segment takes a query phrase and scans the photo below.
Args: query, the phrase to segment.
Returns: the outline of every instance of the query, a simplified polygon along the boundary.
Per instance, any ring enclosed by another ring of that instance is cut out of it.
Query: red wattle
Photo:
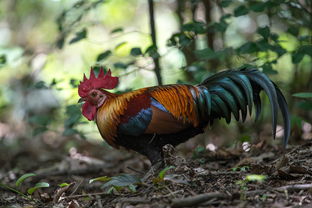
[[[89,103],[90,102],[85,102],[82,107],[82,113],[89,121],[94,120],[96,112],[96,106]]]

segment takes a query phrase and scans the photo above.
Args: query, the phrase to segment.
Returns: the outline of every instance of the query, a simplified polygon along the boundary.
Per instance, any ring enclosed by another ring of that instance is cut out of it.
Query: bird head
[[[98,108],[103,105],[105,101],[108,97],[108,92],[102,89],[111,89],[115,88],[118,83],[118,77],[115,77],[111,76],[111,71],[109,70],[105,75],[103,68],[101,67],[98,74],[97,78],[92,67],[90,73],[90,77],[88,80],[87,78],[85,74],[84,73],[83,81],[81,81],[78,87],[78,93],[80,97],[79,102],[84,102],[83,106],[82,107],[82,114],[89,120],[94,120],[97,109]]]

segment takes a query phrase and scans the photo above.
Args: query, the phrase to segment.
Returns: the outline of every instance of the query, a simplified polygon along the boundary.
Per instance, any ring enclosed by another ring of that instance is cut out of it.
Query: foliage
[[[33,173],[28,173],[26,174],[25,174],[18,178],[15,184],[17,188],[18,187],[28,178],[37,175]]]
[[[6,13],[15,13],[16,18],[4,18],[13,30],[9,34],[26,34],[17,38],[6,39],[4,34],[5,45],[0,47],[0,110],[0,117],[5,122],[19,112],[15,98],[24,97],[32,92],[45,90],[57,99],[60,104],[55,111],[47,107],[45,112],[32,112],[26,104],[21,104],[25,112],[20,120],[26,120],[27,130],[32,132],[31,136],[41,136],[50,131],[61,133],[65,137],[76,135],[83,138],[89,138],[88,134],[90,126],[82,116],[77,101],[77,87],[82,77],[82,73],[88,71],[89,66],[97,66],[104,65],[108,68],[112,68],[114,75],[121,75],[122,79],[118,92],[155,84],[152,72],[156,73],[154,59],[160,59],[161,74],[166,83],[198,83],[210,74],[228,68],[256,67],[269,74],[272,79],[277,80],[283,91],[294,95],[288,97],[293,123],[297,123],[296,118],[307,121],[311,120],[311,114],[305,113],[311,110],[310,94],[312,90],[311,51],[311,11],[307,9],[312,4],[308,1],[291,1],[287,0],[267,1],[235,1],[229,0],[209,1],[208,6],[202,1],[172,1],[176,9],[166,1],[157,1],[154,9],[168,8],[167,12],[156,13],[157,44],[152,44],[149,28],[141,25],[151,24],[147,18],[140,18],[143,14],[147,16],[148,10],[141,10],[137,16],[136,9],[147,3],[134,0],[129,2],[96,0],[92,1],[45,1],[26,4],[16,1],[13,10]],[[28,87],[18,95],[14,86],[25,85],[24,81]],[[250,136],[240,131],[241,140],[249,140]],[[258,124],[259,128],[268,120],[264,117]],[[21,26],[24,18],[28,25],[29,30]],[[177,19],[167,16],[171,12]],[[16,83],[9,81],[16,78]],[[22,78],[30,76],[31,80]],[[297,94],[302,91],[308,94]],[[198,12],[202,17],[195,16]],[[179,6],[185,10],[178,10]],[[201,152],[195,151],[195,155]],[[166,29],[167,24],[171,26]]]
[[[293,94],[294,97],[303,98],[312,98],[312,93],[310,92],[300,92],[302,93],[297,93]]]
[[[1,184],[0,182],[0,187],[2,187],[5,189],[12,191],[25,198],[30,199],[28,195],[29,195],[32,195],[35,191],[39,189],[44,188],[50,187],[50,184],[46,182],[39,182],[37,183],[33,186],[27,189],[27,195],[26,195],[21,191],[18,189],[26,179],[37,175],[33,173],[27,173],[23,175],[16,180],[15,184],[17,188],[13,188],[5,184]]]
[[[107,190],[108,193],[112,193],[114,191],[120,191],[124,188],[126,188],[135,193],[137,185],[141,183],[141,180],[137,176],[129,174],[122,174],[122,175],[110,177],[104,176],[92,179],[89,180],[89,183],[92,183],[96,181],[104,182],[104,184],[102,187]]]
[[[162,182],[164,182],[164,180],[166,173],[170,170],[176,168],[173,166],[169,166],[167,167],[166,167],[159,172],[157,177],[153,178],[153,182],[154,184],[158,184]]]
[[[27,193],[31,195],[37,190],[41,188],[46,188],[50,186],[49,183],[43,182],[38,182],[40,183],[36,183],[35,186],[32,187],[27,190]]]
[[[248,190],[247,185],[248,183],[252,182],[263,183],[267,177],[268,176],[263,175],[251,174],[249,175],[247,175],[243,180],[239,180],[235,183],[240,186],[239,187],[241,192],[240,193],[240,199],[242,200],[246,200],[246,191]]]

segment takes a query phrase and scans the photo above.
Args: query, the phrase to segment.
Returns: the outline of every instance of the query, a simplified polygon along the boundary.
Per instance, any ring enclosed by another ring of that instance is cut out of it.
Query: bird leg
[[[151,166],[150,170],[143,176],[142,181],[145,182],[149,181],[149,180],[155,176],[155,174],[159,172],[163,166],[164,165],[163,161],[159,161],[157,162]]]

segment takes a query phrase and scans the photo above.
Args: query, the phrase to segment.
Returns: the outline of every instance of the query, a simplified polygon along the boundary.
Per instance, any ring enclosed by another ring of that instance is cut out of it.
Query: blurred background
[[[16,164],[12,161],[19,157],[30,156],[39,157],[44,161],[48,154],[40,154],[45,150],[55,157],[55,153],[61,152],[67,154],[79,152],[83,155],[105,155],[109,148],[101,138],[94,122],[88,122],[81,114],[78,99],[77,87],[85,72],[88,76],[91,65],[98,71],[99,66],[111,69],[114,76],[120,76],[120,85],[112,92],[121,92],[159,84],[178,83],[198,83],[211,74],[227,69],[237,69],[245,67],[257,67],[269,76],[281,89],[286,96],[291,114],[292,133],[290,144],[299,144],[312,139],[312,67],[311,63],[312,51],[311,25],[312,3],[308,0],[278,0],[272,1],[220,0],[45,0],[1,0],[0,5],[0,165],[12,169]],[[209,148],[237,145],[247,141],[252,143],[263,140],[271,141],[271,113],[267,102],[263,102],[263,114],[255,124],[253,117],[249,118],[246,124],[232,122],[229,127],[222,120],[215,123],[209,132],[185,144],[180,148],[193,148],[199,145]],[[93,152],[91,146],[101,146],[101,151]],[[283,136],[283,128],[279,125],[278,137]],[[26,168],[24,163],[24,169],[31,169],[29,162]],[[280,139],[273,142],[280,145]]]

